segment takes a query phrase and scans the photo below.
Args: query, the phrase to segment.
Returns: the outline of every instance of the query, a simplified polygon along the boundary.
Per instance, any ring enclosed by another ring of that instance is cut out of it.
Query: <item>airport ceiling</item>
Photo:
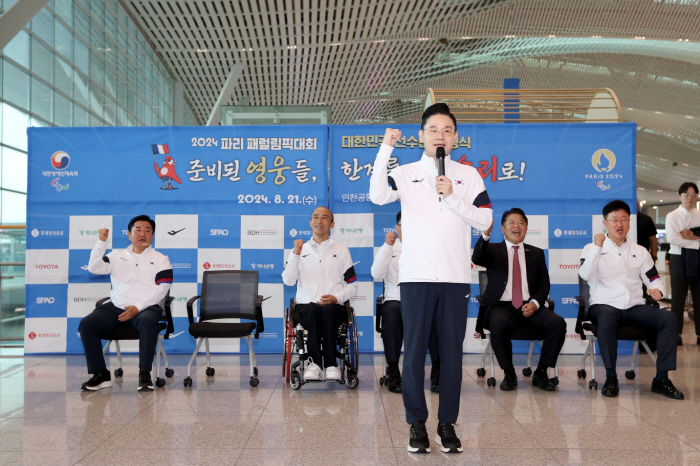
[[[619,98],[624,119],[638,123],[638,195],[651,205],[679,201],[675,190],[684,180],[700,181],[700,0],[271,0],[221,1],[142,0],[124,2],[175,80],[184,83],[185,96],[200,124],[205,124],[234,65],[240,64],[242,75],[228,105],[331,105],[333,124],[419,123],[427,88],[448,89],[500,89],[504,78],[519,77],[522,89],[557,89],[612,88]]]

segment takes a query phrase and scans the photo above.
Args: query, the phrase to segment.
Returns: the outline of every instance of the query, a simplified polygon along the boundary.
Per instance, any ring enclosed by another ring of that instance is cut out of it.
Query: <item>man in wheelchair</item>
[[[159,331],[158,324],[161,318],[162,310],[160,304],[167,295],[173,280],[173,272],[168,257],[150,247],[155,230],[155,221],[144,215],[132,218],[128,225],[128,237],[131,244],[126,250],[114,250],[105,256],[109,231],[106,227],[98,231],[99,239],[91,253],[88,268],[89,272],[102,275],[110,274],[112,289],[110,293],[110,301],[96,308],[93,312],[82,319],[79,325],[79,332],[85,351],[88,372],[94,376],[82,385],[83,390],[97,390],[112,386],[111,375],[106,365],[102,350],[101,335],[124,323],[133,326],[139,333],[139,391],[155,389],[150,375]]]
[[[303,376],[303,380],[340,380],[342,371],[337,367],[336,350],[339,326],[346,320],[346,310],[343,304],[357,292],[356,276],[351,256],[347,247],[333,241],[329,236],[334,224],[333,214],[327,207],[318,207],[313,212],[309,223],[314,236],[308,241],[295,240],[293,252],[289,254],[282,275],[283,283],[288,286],[297,285],[295,317],[307,331],[307,342],[308,364]]]
[[[673,399],[683,399],[685,395],[675,388],[668,376],[668,372],[676,369],[676,358],[678,338],[678,325],[676,316],[671,312],[647,305],[643,296],[642,283],[647,286],[649,296],[658,302],[663,297],[664,288],[650,253],[643,247],[626,239],[630,226],[630,208],[624,201],[616,200],[607,204],[603,209],[603,223],[608,232],[595,234],[594,241],[583,248],[579,270],[580,277],[588,282],[590,289],[590,307],[588,313],[598,330],[597,337],[601,355],[606,369],[606,380],[602,390],[603,396],[618,397],[619,388],[616,370],[618,326],[630,324],[657,330],[657,373],[652,382],[651,391]]]

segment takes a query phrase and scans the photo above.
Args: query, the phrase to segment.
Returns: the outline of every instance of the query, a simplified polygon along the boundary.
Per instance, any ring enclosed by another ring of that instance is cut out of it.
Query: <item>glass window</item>
[[[3,64],[3,97],[6,101],[11,102],[24,109],[28,109],[29,81],[26,73],[5,60]]]
[[[116,75],[107,67],[105,74],[105,84],[104,86],[107,94],[116,97]]]
[[[121,51],[118,51],[117,62],[117,67],[116,71],[120,74],[125,78],[127,74],[127,68],[128,68],[126,56]]]
[[[126,104],[126,85],[120,80],[118,80],[116,84],[116,96],[118,104],[122,105],[122,106]]]
[[[55,98],[55,111],[54,122],[57,126],[64,127],[70,127],[72,120],[72,102],[68,99],[56,93]]]
[[[41,44],[36,39],[32,39],[31,62],[31,69],[34,74],[53,85],[54,81],[54,54]]]
[[[95,114],[100,117],[102,117],[103,111],[104,96],[102,92],[95,87],[91,86],[90,90],[91,112]]]
[[[127,34],[126,30],[120,25],[117,32],[117,40],[119,47],[120,51],[122,51],[126,52],[128,47],[128,43]]]
[[[3,129],[2,138],[3,144],[9,145],[23,151],[27,151],[27,140],[26,131],[28,124],[28,114],[13,107],[7,104],[3,104]]]
[[[90,114],[90,126],[95,127],[99,127],[104,126],[104,124],[102,120],[98,117],[93,114]]]
[[[26,194],[21,194],[5,191],[3,191],[2,194],[0,223],[5,224],[26,224]]]
[[[50,46],[54,47],[54,16],[45,9],[42,9],[35,15],[31,21],[31,28],[33,32]]]
[[[73,126],[77,127],[81,127],[88,126],[88,111],[77,105],[74,105],[73,110]]]
[[[11,59],[28,69],[29,67],[29,35],[24,31],[20,31],[8,44],[3,50],[3,53],[6,57]]]
[[[67,23],[69,27],[72,27],[72,11],[73,4],[72,0],[55,0],[55,6],[54,10],[58,16],[59,16]]]
[[[105,44],[105,40],[104,33],[97,27],[92,27],[91,34],[91,45],[94,51],[98,51],[98,53],[102,55],[104,52]]]
[[[1,182],[3,188],[24,192],[26,193],[27,189],[27,154],[19,151],[14,150],[8,147],[4,147],[2,154],[2,177]]]
[[[79,35],[86,43],[90,43],[90,19],[76,3],[73,9],[74,23],[73,27],[77,35]]]
[[[73,79],[73,70],[69,64],[57,57],[55,58],[55,85],[57,89],[65,93],[68,97],[72,97]]]
[[[117,106],[117,126],[127,126],[126,111],[121,106]]]
[[[88,47],[84,44],[76,37],[74,39],[74,63],[75,67],[85,73],[87,73],[89,68],[89,59],[90,55]]]
[[[127,110],[131,113],[135,113],[136,105],[135,100],[136,102],[136,97],[134,92],[130,89],[127,89]]]
[[[105,42],[105,61],[107,65],[109,65],[116,70],[117,66],[117,53],[116,44],[112,40],[108,39]]]
[[[100,25],[100,26],[104,26],[105,6],[102,1],[90,1],[91,14],[93,21]]]
[[[78,71],[74,72],[73,89],[73,97],[75,101],[82,104],[87,107],[88,105],[89,94],[88,93],[88,82],[87,78],[83,77]]]
[[[104,62],[100,61],[98,55],[93,53],[91,54],[90,67],[90,76],[93,83],[99,85],[100,87],[104,87]]]
[[[107,35],[116,40],[117,38],[117,23],[116,18],[111,11],[107,10],[105,17],[105,31]]]
[[[31,111],[39,117],[51,122],[53,121],[53,90],[34,78],[32,78],[31,99]]]
[[[69,60],[73,60],[73,38],[72,33],[61,24],[58,22],[56,23],[55,38],[55,45],[56,51],[62,55]]]
[[[107,125],[115,125],[115,113],[116,103],[112,99],[106,98],[104,106],[104,118],[106,121]]]

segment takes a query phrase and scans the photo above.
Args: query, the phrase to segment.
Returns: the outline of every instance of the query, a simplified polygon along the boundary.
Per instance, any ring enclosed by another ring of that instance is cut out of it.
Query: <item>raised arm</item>
[[[388,274],[393,253],[393,245],[396,240],[396,234],[393,232],[388,232],[386,236],[385,242],[378,250],[371,267],[371,275],[376,280],[383,280]]]
[[[293,286],[296,284],[299,277],[299,263],[301,251],[304,244],[304,240],[298,239],[294,241],[294,249],[289,255],[285,264],[282,274],[283,283],[288,286]]]
[[[98,230],[98,240],[91,252],[88,267],[88,271],[94,274],[98,274],[103,275],[112,273],[113,265],[109,257],[105,255],[107,245],[106,241],[108,237],[109,230],[105,228]]]
[[[372,202],[379,205],[384,205],[399,199],[399,192],[396,184],[396,180],[388,175],[387,166],[395,144],[401,135],[401,131],[396,129],[387,128],[382,144],[375,160],[370,181],[369,195]]]
[[[602,248],[605,238],[604,234],[599,233],[594,236],[594,242],[585,246],[582,252],[581,261],[579,268],[579,276],[585,280],[588,281],[594,280],[597,276],[597,269],[601,256]]]

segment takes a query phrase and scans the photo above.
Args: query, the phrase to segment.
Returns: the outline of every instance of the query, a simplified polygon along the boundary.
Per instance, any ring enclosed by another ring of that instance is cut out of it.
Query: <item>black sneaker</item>
[[[412,453],[429,453],[431,450],[428,436],[424,421],[415,421],[410,428],[410,435],[407,450]]]
[[[112,386],[111,375],[110,371],[106,369],[96,374],[86,382],[82,384],[81,389],[86,390],[96,391],[103,388],[107,388]]]
[[[440,447],[440,451],[447,453],[458,453],[463,451],[460,440],[456,435],[454,425],[455,424],[447,423],[445,424],[438,424],[437,433],[435,440]]]
[[[143,370],[139,370],[139,384],[138,391],[150,391],[154,390],[154,386],[152,381],[150,372],[147,372]]]

